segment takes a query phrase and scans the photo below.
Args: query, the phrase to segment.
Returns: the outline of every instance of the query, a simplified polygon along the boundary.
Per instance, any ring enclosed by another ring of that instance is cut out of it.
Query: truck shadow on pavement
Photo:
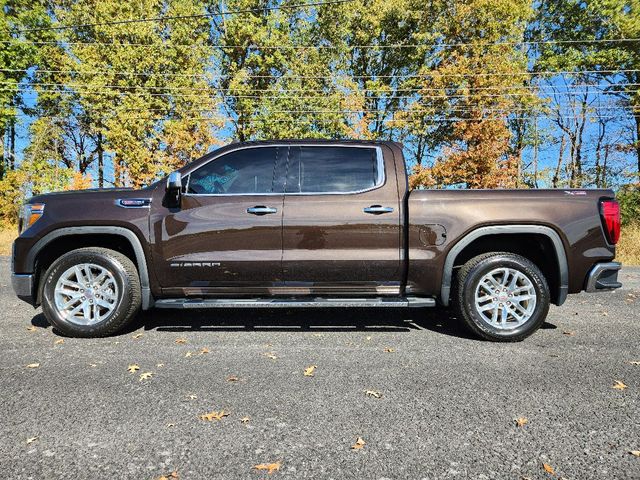
[[[480,340],[462,327],[452,310],[441,308],[418,309],[358,308],[270,309],[242,309],[193,310],[153,310],[141,312],[131,324],[114,336],[126,335],[138,330],[156,330],[161,332],[218,331],[233,331],[342,332],[359,331],[372,333],[379,332],[406,332],[431,331],[439,334],[469,339]],[[49,328],[50,326],[43,314],[39,312],[31,321],[32,325],[42,328]],[[546,322],[541,328],[554,329],[558,327]],[[54,327],[53,331],[56,335],[63,336]]]

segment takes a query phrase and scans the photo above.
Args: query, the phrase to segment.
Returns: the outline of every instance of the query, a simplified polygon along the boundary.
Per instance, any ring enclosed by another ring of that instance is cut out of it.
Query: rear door
[[[294,145],[290,147],[283,215],[283,277],[290,292],[301,294],[398,294],[400,286],[400,209],[395,170],[390,150],[385,161],[382,146],[346,145]]]
[[[266,294],[274,283],[282,282],[281,256],[282,248],[282,213],[284,177],[277,172],[283,171],[286,163],[287,148],[274,146],[254,146],[235,150],[214,159],[192,171],[184,179],[185,188],[180,209],[163,209],[154,216],[154,231],[159,253],[156,263],[160,282],[166,294],[193,296],[234,294]]]

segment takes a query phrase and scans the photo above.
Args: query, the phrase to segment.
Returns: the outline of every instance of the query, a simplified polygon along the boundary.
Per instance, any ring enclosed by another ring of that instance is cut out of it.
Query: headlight
[[[19,220],[19,233],[21,234],[37,221],[43,215],[45,204],[39,203],[34,204],[25,204],[22,209]]]

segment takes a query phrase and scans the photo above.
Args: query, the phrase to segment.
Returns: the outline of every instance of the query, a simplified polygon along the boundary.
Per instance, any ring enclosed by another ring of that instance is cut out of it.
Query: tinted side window
[[[188,193],[197,194],[257,194],[274,192],[274,171],[279,149],[275,147],[260,147],[243,149],[231,152],[206,164],[190,174],[188,186]]]
[[[369,189],[376,186],[379,174],[377,160],[377,152],[375,148],[310,146],[292,147],[286,191],[290,193],[324,193],[335,192],[346,193]]]

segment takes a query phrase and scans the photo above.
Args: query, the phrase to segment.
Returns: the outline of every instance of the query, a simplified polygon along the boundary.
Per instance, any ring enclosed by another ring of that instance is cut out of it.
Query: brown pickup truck
[[[12,261],[12,282],[17,296],[35,306],[41,305],[49,322],[66,335],[84,337],[111,335],[133,319],[140,308],[297,307],[422,307],[454,305],[461,321],[476,334],[495,341],[519,341],[533,333],[545,320],[550,304],[562,305],[568,294],[616,289],[619,263],[613,261],[619,233],[619,207],[611,190],[409,190],[401,145],[391,142],[293,140],[230,144],[215,151],[169,175],[166,179],[139,190],[117,189],[55,193],[31,198],[23,209]]]

